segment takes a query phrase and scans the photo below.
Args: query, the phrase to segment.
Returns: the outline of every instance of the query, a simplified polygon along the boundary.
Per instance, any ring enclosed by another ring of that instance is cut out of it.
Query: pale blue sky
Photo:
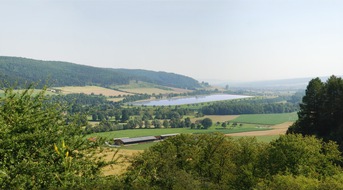
[[[230,81],[247,81],[301,77],[311,77],[343,74],[343,1],[321,0],[229,0],[223,1],[207,0],[203,1],[191,0],[160,1],[144,0],[53,0],[0,0],[0,55],[25,57],[46,60],[59,60],[100,67],[143,69],[172,72],[186,75],[200,80],[213,79],[218,79]]]

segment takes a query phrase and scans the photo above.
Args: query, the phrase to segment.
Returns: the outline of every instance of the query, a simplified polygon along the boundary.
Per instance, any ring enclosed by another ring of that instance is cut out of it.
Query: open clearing
[[[172,93],[175,91],[162,89],[156,88],[133,88],[131,89],[121,89],[121,90],[132,93],[141,94],[150,94],[148,95],[157,94],[161,94],[159,93],[164,94]]]
[[[210,118],[215,124],[215,122],[219,122],[230,121],[237,118],[238,117],[240,116],[238,115],[205,115],[204,117],[194,118],[191,119],[192,122],[195,122],[197,120],[201,120],[205,118]]]
[[[54,89],[59,89],[61,90],[63,94],[82,93],[90,95],[91,94],[99,95],[101,94],[105,96],[110,96],[129,95],[129,93],[118,91],[101,87],[95,86],[83,86],[85,87],[77,86],[68,86],[66,87],[57,87]]]
[[[117,154],[118,155],[115,155],[114,159],[118,159],[116,164],[115,164],[108,166],[107,166],[102,169],[103,175],[107,176],[110,175],[119,175],[126,171],[126,170],[129,165],[129,160],[134,156],[140,153],[141,152],[143,152],[143,150],[134,150],[120,149]],[[117,149],[113,148],[106,148],[104,152],[100,154],[97,155],[100,156],[104,156],[104,160],[109,161],[111,161]]]
[[[146,82],[138,81],[130,81],[130,84],[126,85],[118,85],[112,86],[116,89],[118,89],[126,92],[138,94],[151,94],[149,95],[156,94],[169,94],[174,93],[178,94],[187,92],[191,92],[193,91],[189,90],[177,88],[162,86],[155,84]]]
[[[243,114],[233,120],[232,121],[232,122],[243,123],[251,123],[258,124],[273,125],[280,124],[286,122],[292,122],[296,121],[298,117],[296,112],[291,112],[293,113],[289,113],[269,114]]]
[[[191,92],[190,90],[175,88],[165,88],[167,89],[152,87],[141,87],[139,88],[123,88],[119,89],[122,90],[126,92],[140,94],[150,94],[148,95],[157,94],[173,94],[171,93],[178,94],[187,92]]]
[[[272,130],[260,131],[252,131],[248,132],[236,133],[226,134],[226,136],[269,136],[280,135],[285,134],[287,130],[293,123],[294,122],[286,122],[284,123],[272,126]]]

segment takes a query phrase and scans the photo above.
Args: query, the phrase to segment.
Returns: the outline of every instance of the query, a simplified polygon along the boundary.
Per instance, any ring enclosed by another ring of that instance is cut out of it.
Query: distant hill
[[[54,86],[76,86],[95,85],[104,86],[128,84],[132,80],[137,80],[170,87],[194,89],[201,87],[198,81],[189,77],[177,74],[164,72],[159,72],[143,70],[117,69],[93,67],[66,62],[56,61],[44,61],[25,58],[0,56],[0,77],[1,81],[5,81],[11,84],[16,83],[20,85],[27,83],[40,81],[44,84],[47,79]]]
[[[263,81],[249,82],[245,82],[237,83],[239,82],[233,83],[221,83],[217,85],[224,86],[228,84],[230,87],[243,88],[250,88],[254,89],[258,88],[273,89],[305,89],[311,79],[315,78],[317,77],[311,77],[313,78],[307,77],[309,78],[297,78],[289,79],[273,80]],[[324,83],[329,77],[330,76],[327,76],[323,77],[319,77]]]

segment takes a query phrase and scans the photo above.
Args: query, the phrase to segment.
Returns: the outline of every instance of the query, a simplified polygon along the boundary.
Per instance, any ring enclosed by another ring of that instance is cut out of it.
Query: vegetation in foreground
[[[100,158],[94,156],[95,151],[99,152],[101,150],[96,148],[98,143],[85,140],[82,134],[82,123],[77,115],[71,116],[65,115],[64,109],[61,105],[49,102],[46,98],[44,91],[34,94],[33,89],[28,89],[19,93],[15,93],[12,89],[5,89],[5,93],[4,97],[0,98],[0,164],[0,189],[85,189],[89,187],[95,189],[106,183],[106,179],[101,177],[100,170],[103,166],[114,162],[105,162]]]
[[[310,137],[303,137],[300,135],[286,135],[274,140],[270,143],[258,143],[255,138],[241,138],[237,140],[225,138],[222,134],[215,134],[193,135],[181,134],[183,135],[176,136],[152,146],[134,159],[131,166],[123,177],[123,184],[126,189],[288,189],[292,188],[299,189],[343,189],[343,175],[341,167],[337,164],[341,163],[341,154],[336,143],[332,142],[325,142],[312,136]]]

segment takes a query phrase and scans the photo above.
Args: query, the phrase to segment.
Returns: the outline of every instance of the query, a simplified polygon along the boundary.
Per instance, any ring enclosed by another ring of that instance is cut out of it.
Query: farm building
[[[144,137],[127,138],[114,139],[114,144],[117,145],[122,145],[133,144],[147,142],[151,142],[159,139],[154,136],[146,136]]]
[[[167,134],[158,136],[159,139],[165,139],[169,137],[172,137],[180,134],[177,133],[175,134]]]

